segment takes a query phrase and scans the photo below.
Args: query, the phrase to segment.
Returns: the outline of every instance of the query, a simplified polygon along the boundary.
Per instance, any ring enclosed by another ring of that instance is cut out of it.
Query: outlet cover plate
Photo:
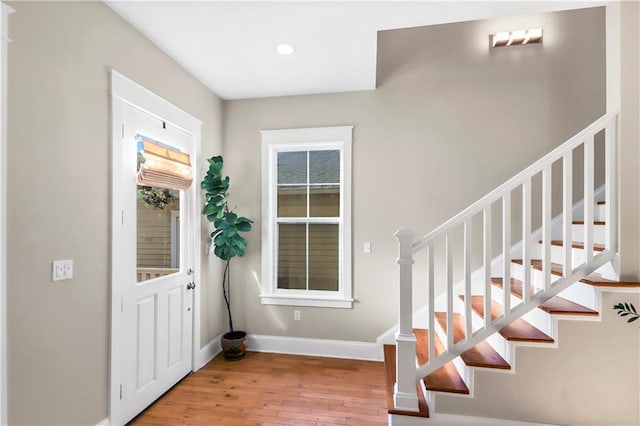
[[[57,261],[52,261],[52,281],[58,281],[70,279],[73,277],[73,260],[61,260]]]

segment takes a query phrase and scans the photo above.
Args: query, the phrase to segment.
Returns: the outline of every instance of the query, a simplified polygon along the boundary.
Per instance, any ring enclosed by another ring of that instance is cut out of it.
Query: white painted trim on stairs
[[[223,334],[220,334],[207,343],[204,347],[201,348],[198,354],[197,362],[196,366],[198,370],[203,367],[207,364],[218,354],[222,351],[221,344],[221,339]]]
[[[110,426],[110,420],[109,418],[105,418],[96,424],[96,426]]]
[[[442,414],[438,413],[430,414],[431,418],[426,418],[407,416],[393,415],[389,415],[389,426],[421,426],[425,425],[434,426],[465,425],[497,425],[520,426],[552,426],[548,424],[524,422],[520,421],[481,417],[467,416],[448,414]]]
[[[250,334],[248,337],[248,350],[256,352],[266,352],[299,355],[328,357],[375,361],[383,361],[383,356],[382,345],[378,343],[307,338],[280,336],[260,335]]]

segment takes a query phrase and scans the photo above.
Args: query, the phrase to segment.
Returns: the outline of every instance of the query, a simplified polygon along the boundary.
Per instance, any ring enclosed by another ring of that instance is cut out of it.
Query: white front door
[[[195,195],[196,181],[187,191],[169,190],[139,186],[135,183],[138,161],[136,135],[143,135],[190,154],[193,159],[194,137],[147,113],[126,104],[123,108],[122,173],[121,193],[122,217],[122,230],[118,258],[123,269],[119,284],[122,296],[122,348],[118,348],[122,370],[121,407],[122,421],[126,422],[135,416],[192,370],[193,292],[193,223],[190,218],[194,215],[192,199]]]

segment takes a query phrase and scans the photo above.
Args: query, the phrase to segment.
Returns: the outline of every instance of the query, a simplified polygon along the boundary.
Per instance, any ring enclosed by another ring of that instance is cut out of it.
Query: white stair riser
[[[593,286],[579,282],[578,282],[559,293],[560,296],[582,305],[591,309],[597,310],[597,306],[596,302],[597,298],[596,291]],[[543,287],[543,276],[542,272],[531,268],[531,282],[533,286],[539,289]],[[512,268],[512,277],[522,280],[522,265],[514,264]],[[552,275],[551,278],[553,282],[563,277]]]
[[[603,244],[605,243],[605,225],[593,225],[593,235],[594,243]],[[572,224],[572,231],[573,241],[580,242],[584,242],[584,224]]]
[[[594,209],[594,220],[599,221],[605,221],[606,217],[606,206],[604,205],[596,205]]]
[[[559,296],[572,301],[588,308],[599,311],[599,307],[597,302],[598,298],[597,290],[594,286],[587,284],[578,282],[559,293]]]
[[[504,338],[500,334],[496,332],[486,339],[486,340],[502,357],[505,360],[511,365],[513,360],[512,357],[513,350],[511,344]],[[484,327],[484,319],[474,312],[472,310],[472,322],[474,330]]]
[[[469,388],[473,375],[473,373],[460,357],[456,357],[453,361],[454,365],[456,369]],[[439,321],[435,321],[435,325],[434,325],[436,333],[445,346],[447,346],[447,335],[444,330],[440,325]]]
[[[554,328],[552,315],[539,308],[535,308],[523,316],[523,319],[548,335],[553,336]],[[493,285],[492,292],[492,298],[501,305],[503,305],[503,298],[504,290]],[[511,309],[512,309],[519,304],[522,303],[522,299],[518,298],[517,296],[511,295],[510,299]]]
[[[564,246],[557,246],[551,245],[551,258],[553,263],[564,264]],[[585,262],[585,253],[583,249],[576,248],[572,248],[572,265],[574,268]],[[600,253],[599,251],[594,251],[594,256]]]

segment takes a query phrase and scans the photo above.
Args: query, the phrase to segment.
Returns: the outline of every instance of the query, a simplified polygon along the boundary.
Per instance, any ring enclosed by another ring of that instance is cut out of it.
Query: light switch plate
[[[73,276],[73,260],[61,260],[57,261],[52,261],[52,281],[57,281],[71,279]]]

